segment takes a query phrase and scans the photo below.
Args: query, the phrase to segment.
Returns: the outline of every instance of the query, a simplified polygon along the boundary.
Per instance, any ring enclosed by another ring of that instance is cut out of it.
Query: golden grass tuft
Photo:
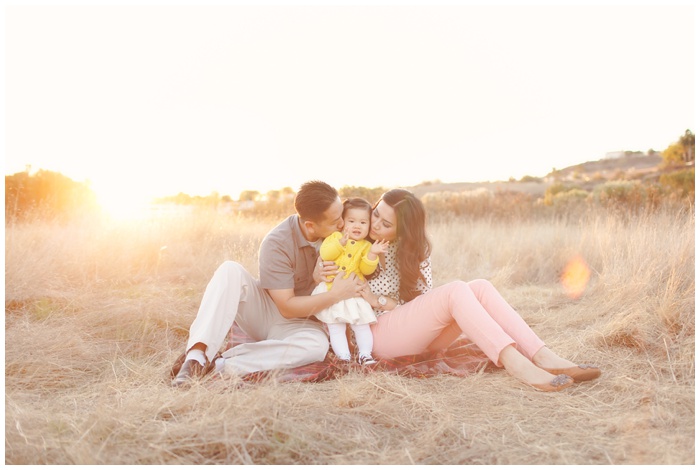
[[[37,221],[6,226],[5,402],[5,464],[694,464],[694,213],[664,210],[627,216],[596,210],[581,215],[547,220],[436,220],[430,224],[436,285],[455,279],[489,278],[556,352],[578,362],[600,364],[603,378],[550,395],[520,384],[502,370],[484,371],[462,378],[447,376],[416,380],[391,374],[352,372],[338,379],[319,383],[279,383],[272,378],[254,386],[235,379],[206,381],[187,390],[170,388],[167,375],[173,360],[181,353],[206,283],[219,263],[232,258],[257,273],[257,245],[276,219],[242,219],[205,212],[182,219],[145,220],[130,224],[88,220],[62,225]],[[578,256],[590,269],[590,278],[581,295],[571,296],[561,281],[567,264]]]

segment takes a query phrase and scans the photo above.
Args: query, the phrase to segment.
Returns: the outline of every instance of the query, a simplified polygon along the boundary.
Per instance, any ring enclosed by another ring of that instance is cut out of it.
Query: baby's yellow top
[[[353,240],[348,238],[345,246],[341,245],[340,240],[343,236],[341,232],[336,232],[326,237],[320,249],[320,256],[325,261],[334,261],[340,270],[345,272],[344,278],[348,277],[350,273],[354,272],[360,279],[364,281],[366,276],[373,273],[377,268],[379,260],[378,255],[373,261],[368,258],[372,243],[366,240]],[[330,281],[326,284],[330,289]]]

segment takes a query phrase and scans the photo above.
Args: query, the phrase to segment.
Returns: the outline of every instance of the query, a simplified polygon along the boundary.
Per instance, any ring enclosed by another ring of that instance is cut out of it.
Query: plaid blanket
[[[324,360],[291,369],[254,372],[241,377],[244,382],[255,383],[270,378],[280,382],[296,381],[307,382],[319,382],[341,376],[353,370],[369,373],[377,371],[396,373],[402,376],[421,378],[430,377],[441,374],[448,374],[456,376],[465,376],[482,370],[496,368],[487,356],[465,337],[459,337],[444,351],[397,357],[390,359],[380,359],[375,365],[361,366],[338,360],[331,350]],[[226,347],[228,349],[244,343],[253,342],[235,323],[229,335]],[[171,371],[171,377],[175,377],[186,355],[182,354],[175,363]]]

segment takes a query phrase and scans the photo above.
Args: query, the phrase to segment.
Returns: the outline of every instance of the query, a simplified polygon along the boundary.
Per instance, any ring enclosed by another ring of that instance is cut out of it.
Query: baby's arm
[[[343,253],[344,249],[340,242],[343,235],[339,232],[334,232],[329,236],[325,238],[320,248],[319,253],[321,257],[324,261],[334,261]]]
[[[371,245],[367,241],[367,246],[363,251],[363,255],[361,259],[359,269],[362,274],[366,276],[372,274],[377,268],[379,261],[379,254],[385,252],[388,247],[388,242],[376,242]]]
[[[378,255],[382,253],[386,253],[388,249],[389,242],[384,240],[376,240],[371,246],[369,252],[367,256],[371,260],[378,258]]]

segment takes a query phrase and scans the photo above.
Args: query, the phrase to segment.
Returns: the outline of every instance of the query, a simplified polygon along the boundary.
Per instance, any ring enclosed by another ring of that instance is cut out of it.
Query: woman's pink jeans
[[[454,281],[436,288],[378,317],[377,323],[372,325],[374,340],[374,355],[379,358],[389,358],[445,349],[462,333],[477,345],[497,366],[501,367],[499,356],[502,350],[509,345],[513,345],[530,360],[545,344],[506,301],[489,281],[480,279],[469,282]]]

